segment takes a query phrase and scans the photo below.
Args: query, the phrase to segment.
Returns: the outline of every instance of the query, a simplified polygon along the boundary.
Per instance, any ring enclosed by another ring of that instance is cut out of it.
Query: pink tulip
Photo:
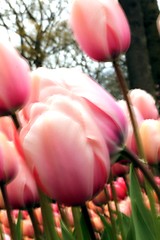
[[[149,164],[156,164],[160,162],[160,124],[160,120],[148,119],[143,121],[139,129],[142,142],[144,150],[145,155],[147,160]]]
[[[96,124],[88,107],[83,99],[80,99],[72,94],[65,94],[62,88],[62,94],[59,92],[48,99],[45,104],[39,103],[33,103],[30,116],[30,121],[21,132],[22,142],[27,161],[38,184],[45,192],[50,197],[59,203],[63,203],[66,205],[79,205],[90,199],[102,189],[108,178],[110,167],[110,161],[108,151],[103,137]]]
[[[30,89],[29,67],[25,60],[20,57],[20,56],[12,46],[9,42],[6,42],[0,41],[0,115],[6,115],[15,110],[23,106],[26,102],[28,100]]]
[[[0,173],[0,179],[1,183],[6,177],[6,181],[10,181],[6,186],[8,194],[9,202],[13,208],[23,208],[29,205],[34,205],[38,200],[38,194],[35,182],[25,162],[23,149],[22,148],[18,133],[15,127],[11,118],[6,116],[0,118],[0,166],[1,164]],[[1,197],[0,202],[0,207],[4,207],[3,202]],[[14,194],[12,193],[14,188]]]
[[[36,184],[34,179],[30,171],[24,161],[19,154],[18,165],[18,172],[16,176],[6,187],[8,196],[9,202],[13,210],[14,209],[23,209],[28,207],[32,207],[36,205],[39,201],[38,193]]]
[[[124,115],[125,114],[127,121],[128,129],[125,145],[127,148],[136,154],[137,154],[137,150],[135,138],[135,135],[133,131],[133,127],[131,121],[128,109],[126,102],[124,100],[120,100],[119,102],[118,100],[118,105],[120,106],[123,111]],[[137,107],[132,105],[131,107],[137,126],[138,128],[144,120],[144,119],[141,113]]]
[[[12,180],[16,175],[18,170],[18,164],[17,159],[19,156],[19,149],[18,145],[19,137],[17,131],[11,118],[6,116],[7,117],[0,117],[0,163],[1,166],[0,171],[0,182],[7,183],[7,182]]]
[[[1,132],[0,133],[0,184],[8,183],[10,181],[14,179],[17,173],[18,169],[17,163],[18,153],[13,143],[14,142],[9,141],[5,135]]]
[[[71,94],[86,102],[90,109],[96,122],[104,137],[108,147],[110,155],[115,154],[123,144],[126,136],[127,128],[126,119],[121,109],[114,98],[98,84],[86,75],[80,71],[75,69],[69,69],[65,68],[55,69],[54,70],[42,68],[38,68],[37,70],[33,71],[31,75],[32,81],[32,91],[30,97],[29,104],[21,111],[20,116],[21,121],[24,126],[30,119],[30,110],[33,103],[38,101],[41,102],[46,102],[53,95],[59,95]]]
[[[131,101],[131,102],[139,111],[144,119],[158,119],[159,113],[158,115],[158,110],[156,106],[156,104],[154,98],[150,94],[145,91],[141,89],[134,89],[130,91],[129,94]]]
[[[90,57],[95,60],[100,61],[106,61],[116,57],[127,50],[130,44],[130,29],[125,15],[120,5],[117,0],[74,0],[71,9],[70,24],[74,34],[75,38],[84,52]]]

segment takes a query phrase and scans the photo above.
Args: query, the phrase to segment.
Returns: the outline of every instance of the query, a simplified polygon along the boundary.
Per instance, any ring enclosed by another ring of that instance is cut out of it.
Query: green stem
[[[108,209],[111,223],[112,227],[111,229],[113,237],[113,240],[117,240],[117,230],[115,217],[113,216],[113,212],[111,207],[109,194],[106,188],[104,188],[104,190],[107,200]]]
[[[131,162],[141,170],[145,177],[148,181],[155,191],[158,197],[158,198],[160,202],[160,190],[154,180],[153,176],[146,166],[147,166],[146,164],[141,162],[137,157],[136,155],[131,152],[126,148],[121,151],[121,155],[126,159],[131,161]]]
[[[3,232],[1,223],[0,226],[0,239],[3,240],[4,240]]]
[[[35,214],[33,209],[32,208],[28,208],[27,210],[29,214],[32,224],[32,225],[34,229],[35,240],[42,240],[42,236],[41,238],[42,235],[41,230],[40,230],[38,222],[37,217]]]
[[[83,237],[83,235],[80,223],[80,211],[79,207],[72,207],[72,212],[74,220],[75,231],[75,235],[77,240],[84,240]]]
[[[66,212],[64,211],[66,211],[65,207],[62,207],[62,206],[58,204],[58,208],[60,212],[61,217],[64,223],[67,227],[69,230],[71,227],[71,226],[69,222],[67,215],[66,217]]]
[[[55,228],[54,216],[53,213],[50,202],[47,196],[40,190],[39,189],[40,204],[42,213],[44,228],[44,230],[46,237],[47,240],[59,240],[59,237]]]
[[[93,228],[90,218],[87,207],[85,206],[87,205],[82,205],[84,206],[81,206],[83,217],[84,215],[84,219],[86,223],[86,225],[88,228],[89,233],[91,238],[91,240],[96,240],[95,234]]]
[[[17,240],[16,233],[15,225],[13,221],[11,213],[11,209],[8,198],[6,190],[6,186],[3,184],[1,186],[1,190],[5,206],[5,207],[7,214],[9,224],[11,235],[12,240]]]
[[[145,160],[145,157],[142,145],[140,138],[140,137],[136,120],[133,112],[131,106],[131,102],[128,93],[128,88],[125,79],[119,66],[116,60],[115,61],[114,59],[113,64],[117,77],[118,80],[123,94],[125,100],[128,108],[128,110],[130,117],[133,128],[133,129],[135,136],[137,146],[139,155],[140,158]]]

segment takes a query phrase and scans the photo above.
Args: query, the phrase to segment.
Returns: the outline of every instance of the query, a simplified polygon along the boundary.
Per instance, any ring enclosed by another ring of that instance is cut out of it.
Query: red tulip
[[[0,115],[6,115],[15,110],[23,106],[26,102],[28,100],[30,89],[29,67],[26,61],[20,57],[20,56],[12,46],[9,42],[4,42],[0,41]]]
[[[127,187],[125,182],[123,178],[122,177],[118,177],[114,182],[113,180],[113,184],[116,195],[118,201],[124,199],[127,195]],[[108,193],[108,197],[106,194],[104,190],[99,193],[93,200],[93,201],[96,205],[100,205],[105,204],[110,200],[113,200],[113,194],[111,189],[111,185],[110,184],[106,184],[106,186],[105,186]]]
[[[56,69],[52,70],[43,68],[40,68],[32,72],[32,90],[29,103],[20,113],[20,118],[23,125],[30,121],[30,111],[32,103],[38,101],[42,102],[46,102],[53,95],[61,95],[70,94],[77,97],[81,100],[83,99],[90,109],[93,115],[93,117],[96,123],[104,137],[110,154],[111,155],[115,154],[123,144],[127,133],[127,128],[126,119],[121,109],[114,98],[98,84],[82,72],[75,69],[68,69],[64,68]]]
[[[90,57],[95,60],[100,61],[106,61],[116,57],[127,50],[130,44],[130,31],[127,19],[120,5],[117,0],[74,0],[71,9],[70,24],[74,34],[75,38],[84,52]]]
[[[72,94],[65,93],[65,95],[63,90],[61,95],[59,92],[48,99],[45,104],[39,103],[34,103],[31,108],[30,122],[22,130],[21,134],[23,146],[27,160],[38,184],[48,195],[50,197],[60,203],[64,203],[66,205],[79,205],[90,199],[102,189],[108,178],[110,167],[110,160],[104,139],[95,122],[89,109],[84,100],[80,99]]]

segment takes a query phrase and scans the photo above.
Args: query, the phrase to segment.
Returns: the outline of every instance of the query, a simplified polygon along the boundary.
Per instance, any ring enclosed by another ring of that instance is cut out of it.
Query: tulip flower
[[[18,172],[15,178],[8,184],[7,184],[6,188],[9,202],[13,210],[14,209],[24,209],[30,207],[32,207],[38,204],[39,200],[37,188],[35,181],[30,171],[24,161],[24,158],[23,160],[19,154],[18,159]],[[0,198],[0,207],[3,208],[4,206],[4,204],[2,198]]]
[[[92,114],[89,109],[84,100],[80,99],[72,94],[66,94],[62,94],[58,93],[49,98],[42,108],[43,103],[34,103],[32,107],[32,112],[28,126],[25,126],[21,133],[21,139],[26,158],[38,185],[50,198],[55,199],[58,203],[62,203],[66,205],[79,205],[90,199],[102,189],[108,178],[110,169],[110,162],[108,150],[103,137],[92,116]]]
[[[13,143],[14,142],[9,141],[5,135],[1,132],[0,133],[0,184],[8,183],[10,181],[14,179],[16,175],[18,170],[17,161],[18,153]]]
[[[122,110],[125,115],[127,120],[128,130],[126,138],[125,146],[130,150],[136,154],[137,154],[137,148],[136,144],[135,135],[133,129],[133,128],[130,117],[127,105],[125,101],[124,100],[120,100],[119,102],[118,100],[118,104]],[[144,119],[141,113],[137,107],[133,105],[131,107],[137,126],[138,128],[144,120]]]
[[[127,129],[126,119],[121,109],[118,105],[115,99],[106,91],[99,85],[85,74],[78,70],[74,69],[61,68],[52,70],[53,69],[39,68],[34,71],[31,74],[32,89],[29,102],[23,109],[20,114],[20,118],[23,126],[30,121],[30,111],[32,103],[37,102],[45,102],[53,95],[58,94],[62,95],[66,94],[71,94],[77,96],[81,100],[83,99],[90,109],[93,115],[95,121],[100,130],[103,135],[109,150],[110,155],[116,154],[118,150],[122,147],[126,137]]]
[[[0,87],[1,85],[0,92],[0,115],[5,115],[9,114],[24,105],[28,99],[30,90],[30,86],[29,67],[27,63],[18,53],[7,40],[5,42],[1,40],[0,43]]]
[[[158,164],[160,161],[160,124],[160,120],[148,119],[143,121],[139,129],[142,142],[144,150],[145,155],[148,163],[151,164]]]
[[[129,94],[132,105],[136,107],[139,111],[144,119],[158,119],[159,114],[156,106],[155,99],[148,93],[144,90],[140,89],[134,89],[129,91]]]
[[[125,198],[127,195],[127,187],[125,182],[123,178],[122,177],[118,177],[114,182],[113,180],[113,184],[117,199],[117,200],[121,200]],[[110,200],[113,200],[113,194],[111,189],[111,185],[107,183],[105,187],[108,193],[108,196],[106,194],[104,190],[99,193],[93,200],[93,201],[96,205],[100,205],[105,204]],[[108,197],[108,199],[106,198]]]
[[[125,15],[120,5],[117,0],[74,0],[71,9],[70,24],[74,34],[75,38],[83,51],[90,57],[95,60],[100,61],[105,61],[110,60],[116,57],[120,54],[127,51],[130,44],[130,29]]]

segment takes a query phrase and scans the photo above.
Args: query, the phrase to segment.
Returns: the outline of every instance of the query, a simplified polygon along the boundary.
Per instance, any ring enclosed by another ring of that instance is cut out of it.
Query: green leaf
[[[133,166],[131,166],[130,173],[130,193],[132,208],[132,217],[135,233],[135,239],[138,240],[147,239],[156,240],[156,234],[154,222],[153,217],[150,210],[145,207],[141,193],[141,189],[138,182],[136,174],[134,170]]]
[[[128,231],[126,236],[126,240],[135,240],[135,238],[136,240],[135,235],[134,225],[132,219],[131,217],[130,221],[131,219],[130,224],[128,228]]]
[[[81,230],[82,228],[83,239],[85,240],[89,240],[90,239],[90,235],[85,221],[83,214],[81,214],[80,220]]]
[[[22,214],[20,210],[18,216],[18,217],[16,225],[16,232],[17,240],[21,240],[22,238],[22,228],[21,228]]]
[[[126,215],[121,213],[121,219],[123,227],[125,239],[126,239],[126,235],[127,236],[131,226],[131,218],[127,216]]]
[[[61,226],[63,238],[63,240],[75,240],[75,238],[71,232],[66,226],[62,220],[61,222]]]
[[[111,224],[108,223],[103,215],[99,214],[100,217],[102,222],[103,222],[104,226],[104,232],[103,232],[101,240],[107,240],[105,239],[109,240],[113,240],[116,239],[116,233],[113,232],[113,228],[112,228]]]

